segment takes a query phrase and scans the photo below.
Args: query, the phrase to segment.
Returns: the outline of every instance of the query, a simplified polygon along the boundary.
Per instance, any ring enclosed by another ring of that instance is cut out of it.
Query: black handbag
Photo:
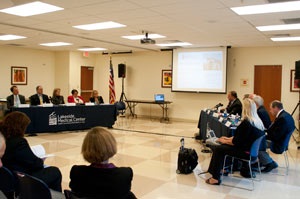
[[[187,174],[192,173],[195,167],[197,166],[198,162],[198,156],[195,150],[190,148],[184,148],[184,138],[183,138],[179,141],[181,142],[181,146],[179,150],[178,156],[177,167],[176,173],[181,174]]]

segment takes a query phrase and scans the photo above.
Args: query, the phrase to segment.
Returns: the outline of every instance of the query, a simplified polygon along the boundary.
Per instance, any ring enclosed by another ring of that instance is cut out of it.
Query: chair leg
[[[254,183],[253,174],[251,166],[251,161],[248,161],[248,164],[250,172],[251,179],[252,183],[252,187],[251,191],[255,190],[254,189]]]
[[[287,151],[284,151],[284,155],[286,168],[286,175],[288,175],[289,165],[289,161]]]

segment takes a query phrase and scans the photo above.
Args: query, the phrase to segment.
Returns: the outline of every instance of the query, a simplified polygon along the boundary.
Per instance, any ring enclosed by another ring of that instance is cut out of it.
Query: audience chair
[[[17,172],[17,176],[19,180],[18,193],[19,191],[19,199],[52,199],[50,190],[46,184],[42,181],[34,177],[27,174]]]
[[[253,164],[257,163],[258,165],[259,173],[261,177],[261,172],[259,160],[258,157],[259,149],[262,139],[266,136],[264,135],[255,140],[252,145],[250,150],[249,159],[243,159],[238,157],[227,155],[225,155],[225,157],[223,165],[223,171],[229,166],[226,166],[226,164],[227,158],[231,158],[231,162],[230,169],[231,167],[230,173],[232,174],[233,165],[234,159],[241,160],[239,161],[247,162],[248,164],[251,177],[252,184],[252,188],[248,189],[247,188],[239,187],[231,185],[223,184],[222,182],[222,185],[234,187],[248,190],[253,191],[254,189],[254,183],[253,172],[251,168],[251,164]],[[223,179],[223,172],[222,173],[221,180]],[[260,182],[260,179],[259,180]]]
[[[75,194],[75,193],[70,190],[65,189],[64,192],[65,198],[68,199],[96,199],[96,197],[80,197]]]
[[[8,169],[4,167],[1,167],[0,170],[0,189],[7,198],[8,199],[14,199],[15,197],[15,192],[17,181],[17,180],[13,173]]]
[[[288,150],[288,149],[290,138],[292,135],[294,131],[293,129],[285,138],[284,143],[284,151],[282,153],[277,153],[273,151],[270,149],[274,154],[280,155],[282,154],[284,157],[285,162],[285,166],[280,168],[284,168],[285,170],[284,174],[272,172],[269,173],[273,174],[286,176],[287,175],[288,175],[289,168],[289,164],[288,153],[287,154]]]

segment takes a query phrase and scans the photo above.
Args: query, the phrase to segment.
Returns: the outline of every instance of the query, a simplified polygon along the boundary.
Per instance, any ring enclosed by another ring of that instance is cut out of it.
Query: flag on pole
[[[113,69],[112,60],[110,56],[110,69],[109,84],[109,102],[110,104],[114,104],[116,100],[115,91],[114,76]]]

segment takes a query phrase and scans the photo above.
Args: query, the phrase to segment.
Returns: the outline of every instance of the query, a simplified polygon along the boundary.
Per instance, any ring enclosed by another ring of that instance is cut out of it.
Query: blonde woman
[[[117,167],[108,160],[115,155],[117,151],[116,141],[113,135],[107,130],[103,128],[97,127],[90,130],[85,137],[83,143],[81,152],[85,160],[91,164],[89,165],[76,165],[71,168],[70,177],[71,180],[69,185],[72,191],[76,196],[81,197],[103,198],[126,199],[136,199],[135,195],[131,191],[131,183],[133,176],[133,172],[131,168],[127,167]]]
[[[90,98],[90,102],[92,102],[96,104],[103,104],[104,102],[103,98],[102,97],[101,95],[100,97],[97,90],[93,90],[92,94]]]
[[[223,144],[213,147],[212,146],[213,154],[210,163],[208,171],[212,176],[212,177],[206,180],[206,183],[213,185],[218,185],[221,183],[220,178],[220,173],[222,168],[225,155],[230,155],[238,157],[247,159],[249,156],[249,152],[252,145],[255,140],[263,135],[264,135],[264,126],[260,118],[258,117],[256,109],[256,105],[252,99],[246,98],[243,101],[242,120],[240,124],[237,128],[233,137],[222,137],[217,140]]]

